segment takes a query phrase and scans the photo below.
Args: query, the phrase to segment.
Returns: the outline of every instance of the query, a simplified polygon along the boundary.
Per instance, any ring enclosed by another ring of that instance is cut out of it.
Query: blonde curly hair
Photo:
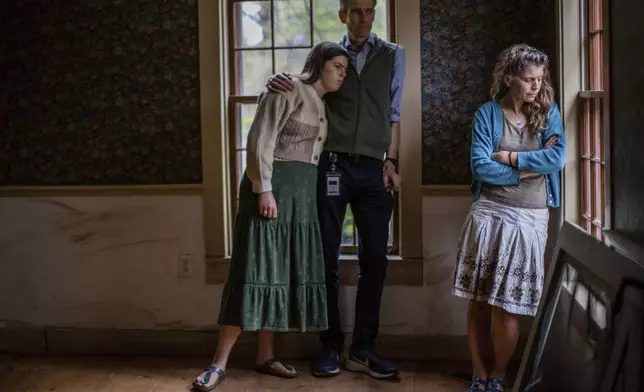
[[[543,52],[535,48],[525,44],[516,44],[502,51],[494,68],[493,75],[493,81],[490,91],[491,98],[495,100],[503,88],[507,94],[507,88],[504,83],[505,76],[517,76],[531,65],[544,67],[544,73],[541,88],[534,101],[525,103],[523,109],[529,124],[533,125],[535,129],[545,127],[548,121],[549,113],[554,100],[554,90],[551,83],[550,77],[548,56]]]

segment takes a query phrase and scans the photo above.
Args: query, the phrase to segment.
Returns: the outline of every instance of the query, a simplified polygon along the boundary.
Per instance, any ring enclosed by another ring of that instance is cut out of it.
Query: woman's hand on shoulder
[[[270,219],[275,219],[277,216],[277,209],[276,202],[273,195],[272,191],[267,192],[263,192],[258,195],[258,202],[259,214],[263,217]]]
[[[274,93],[291,91],[293,88],[292,75],[282,72],[284,73],[276,74],[268,79],[266,83],[266,87],[269,91]]]

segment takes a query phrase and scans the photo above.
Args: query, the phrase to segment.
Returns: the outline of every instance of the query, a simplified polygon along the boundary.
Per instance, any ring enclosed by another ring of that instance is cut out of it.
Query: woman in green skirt
[[[230,352],[242,331],[258,331],[257,371],[279,377],[292,378],[297,377],[297,370],[274,357],[274,332],[311,331],[316,332],[328,329],[326,305],[325,272],[316,203],[317,164],[327,134],[327,124],[323,96],[338,89],[343,82],[348,64],[348,53],[339,45],[323,41],[314,47],[306,60],[302,75],[294,77],[292,91],[262,94],[248,137],[247,146],[247,168],[240,187],[239,210],[235,227],[233,249],[228,280],[224,288],[219,316],[220,335],[217,349],[212,362],[193,382],[193,386],[200,391],[212,391],[225,377],[225,371]]]

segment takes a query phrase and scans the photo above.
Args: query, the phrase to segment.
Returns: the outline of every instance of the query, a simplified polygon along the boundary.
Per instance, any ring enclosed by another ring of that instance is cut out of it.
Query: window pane
[[[358,235],[358,231],[350,209],[347,212],[343,226],[342,246],[358,246],[359,240]],[[387,244],[389,247],[393,246],[394,241],[394,223],[393,218],[389,222],[389,235]]]
[[[341,23],[338,16],[339,4],[339,0],[314,0],[314,42],[319,42],[325,40],[335,42],[339,42],[346,33],[346,25]],[[383,39],[388,39],[387,22],[387,0],[382,0],[378,2],[376,9],[376,14],[372,29],[373,32]]]
[[[294,74],[300,74],[302,70],[307,57],[311,49],[275,49],[275,66],[277,72],[286,72]]]
[[[257,104],[240,104],[241,108],[240,114],[239,123],[237,127],[237,149],[245,149],[247,145],[247,140],[248,134],[254,118],[257,107]]]
[[[238,111],[237,122],[235,127],[236,133],[236,170],[237,188],[235,191],[237,192],[246,167],[246,153],[247,139],[250,128],[258,105],[254,103],[238,103],[237,106]]]
[[[346,210],[345,218],[343,224],[342,237],[341,246],[357,246],[357,234],[355,228],[355,224],[350,206]]]
[[[271,16],[270,1],[253,1],[251,2],[243,2],[235,4],[235,24],[237,32],[235,42],[235,48],[250,48],[271,47]]]
[[[240,184],[243,177],[244,172],[246,168],[246,150],[239,150],[241,151],[237,151],[237,169],[238,167],[237,176],[237,187],[236,191],[238,195],[238,193]]]
[[[359,241],[357,229],[350,206],[347,209],[347,210],[343,224],[342,239],[341,246],[358,246]],[[389,231],[388,246],[393,246],[394,232],[394,226],[393,215],[389,222]]]
[[[237,52],[238,71],[240,90],[240,95],[256,95],[263,91],[267,80],[272,74],[272,54],[270,49],[266,50],[241,50]]]
[[[275,27],[274,25],[275,47],[292,46],[312,46],[311,41],[310,27],[311,19],[311,0],[276,0],[274,3]]]

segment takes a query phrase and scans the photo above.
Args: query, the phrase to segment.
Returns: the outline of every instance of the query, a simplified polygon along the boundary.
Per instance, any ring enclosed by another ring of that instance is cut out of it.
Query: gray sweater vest
[[[360,74],[350,65],[347,74],[341,87],[338,91],[325,95],[326,109],[328,121],[328,132],[325,149],[331,151],[364,155],[382,160],[391,142],[390,108],[391,104],[391,84],[396,45],[382,40],[377,39]]]

